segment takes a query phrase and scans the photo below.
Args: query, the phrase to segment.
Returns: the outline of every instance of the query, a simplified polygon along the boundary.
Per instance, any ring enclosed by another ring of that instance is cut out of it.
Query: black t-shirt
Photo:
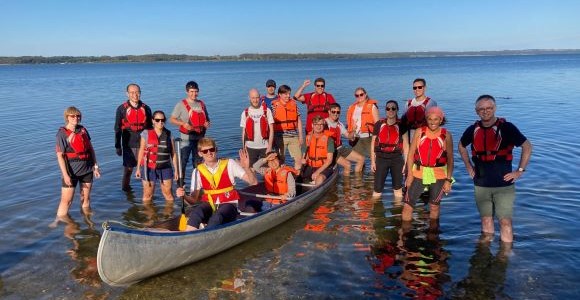
[[[504,175],[512,171],[512,160],[507,160],[503,157],[496,157],[494,161],[483,162],[472,156],[471,159],[475,167],[474,183],[476,186],[487,187],[502,187],[512,185],[514,182],[508,182],[503,179]],[[516,126],[509,122],[505,122],[498,127],[502,138],[500,146],[500,149],[504,149],[509,145],[513,145],[516,147],[520,147],[527,139],[519,130]],[[465,130],[461,138],[460,143],[465,147],[469,146],[473,141],[475,127],[475,123]]]

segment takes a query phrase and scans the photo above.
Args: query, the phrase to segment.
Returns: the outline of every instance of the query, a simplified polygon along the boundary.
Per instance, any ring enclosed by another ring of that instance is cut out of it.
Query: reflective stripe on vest
[[[202,188],[204,189],[204,193],[201,200],[207,201],[215,212],[216,208],[216,204],[224,203],[234,201],[239,199],[239,196],[232,183],[229,177],[228,171],[227,169],[228,159],[222,159],[218,161],[218,168],[215,174],[211,173],[205,164],[199,164],[197,168],[200,174]]]
[[[171,142],[170,131],[164,129],[159,137],[154,129],[151,129],[146,132],[148,133],[147,138],[145,152],[145,160],[141,163],[145,164],[146,162],[149,169],[163,169],[171,166],[171,158],[172,148]]]
[[[446,142],[445,144],[447,130],[445,128],[441,128],[439,136],[434,138],[429,138],[427,135],[427,127],[423,126],[425,127],[421,127],[421,133],[419,141],[417,147],[417,149],[414,155],[414,160],[418,167],[419,166],[434,167],[446,165],[447,163]]]

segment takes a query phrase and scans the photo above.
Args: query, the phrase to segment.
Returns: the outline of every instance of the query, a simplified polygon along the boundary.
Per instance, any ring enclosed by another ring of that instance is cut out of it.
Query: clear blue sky
[[[97,0],[92,1],[82,0],[0,0],[0,56],[20,56],[27,55],[60,56],[150,54],[159,53],[201,55],[232,55],[246,53],[355,53],[409,51],[463,51],[521,49],[580,49],[580,1],[536,0],[453,0],[407,1],[369,0],[347,1],[338,0],[256,1],[213,0],[200,1],[158,0]]]

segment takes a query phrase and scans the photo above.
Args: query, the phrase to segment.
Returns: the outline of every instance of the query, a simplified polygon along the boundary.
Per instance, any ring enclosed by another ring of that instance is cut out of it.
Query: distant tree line
[[[251,53],[228,56],[215,55],[211,56],[191,55],[156,54],[136,55],[110,56],[49,56],[51,57],[37,56],[0,57],[0,64],[53,64],[76,63],[119,63],[142,62],[176,62],[199,61],[252,61],[275,60],[306,60],[329,59],[367,59],[390,58],[421,57],[471,56],[526,55],[561,54],[580,54],[580,49],[564,50],[553,50],[531,49],[529,50],[476,51],[458,52],[433,51],[419,52],[401,52],[379,53],[346,54],[334,53],[301,53],[297,54],[285,53],[275,53],[265,54]]]

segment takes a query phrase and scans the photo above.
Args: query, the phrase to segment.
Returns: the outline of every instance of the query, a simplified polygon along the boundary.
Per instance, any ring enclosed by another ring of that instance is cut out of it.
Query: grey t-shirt
[[[89,173],[93,171],[94,162],[94,158],[88,160],[70,159],[66,159],[69,176],[75,175],[76,176],[81,176]],[[64,153],[69,152],[74,152],[72,147],[68,139],[69,138],[64,128],[61,127],[58,131],[56,135],[56,152],[60,152]],[[81,134],[81,131],[83,128],[90,142],[90,136],[84,127],[79,125],[75,128],[75,132],[71,134]]]

